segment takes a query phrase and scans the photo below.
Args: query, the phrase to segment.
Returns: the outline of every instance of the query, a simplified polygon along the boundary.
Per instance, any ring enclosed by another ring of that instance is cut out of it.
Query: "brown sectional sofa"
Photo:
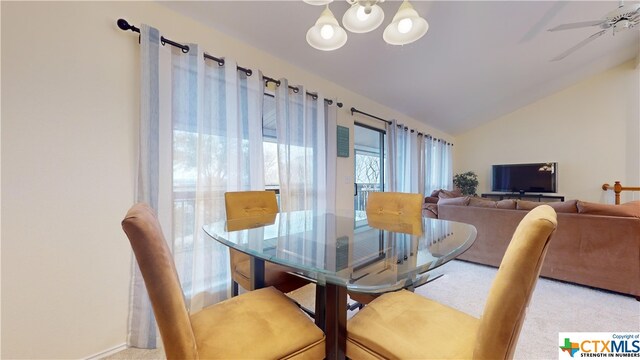
[[[640,200],[622,205],[606,205],[573,200],[565,202],[547,203],[555,208],[558,216],[558,226],[550,244],[540,276],[622,293],[632,295],[640,300]],[[440,199],[437,204],[426,203],[423,212],[425,216],[473,224],[477,229],[478,234],[473,246],[458,258],[463,260],[498,267],[500,263],[515,229],[528,210],[542,203],[537,202],[509,200],[495,202],[471,197],[460,197],[448,199]]]

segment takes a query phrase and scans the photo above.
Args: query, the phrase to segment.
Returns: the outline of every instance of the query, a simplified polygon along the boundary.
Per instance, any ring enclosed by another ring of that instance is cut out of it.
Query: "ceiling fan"
[[[579,22],[573,23],[563,24],[547,30],[550,31],[556,31],[595,26],[599,27],[601,30],[575,45],[552,59],[550,61],[557,61],[566,57],[580,48],[604,34],[608,30],[612,28],[613,34],[636,27],[640,22],[640,3],[628,5],[624,5],[624,1],[621,0],[617,9],[609,12],[600,20]]]

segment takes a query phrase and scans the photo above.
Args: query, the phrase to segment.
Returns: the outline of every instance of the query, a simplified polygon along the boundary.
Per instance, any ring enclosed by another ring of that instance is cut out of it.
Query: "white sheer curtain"
[[[424,135],[408,129],[394,120],[386,126],[387,138],[387,162],[386,167],[388,191],[421,193],[427,196],[434,190],[441,189],[452,189],[452,144],[440,139],[436,139],[429,135]]]
[[[424,178],[422,175],[424,172],[424,148],[423,135],[408,129],[403,124],[398,124],[396,120],[392,120],[386,127],[387,135],[387,177],[388,191],[393,192],[399,192],[424,193]]]
[[[261,129],[263,92],[262,75],[256,71],[251,77],[236,70],[236,62],[227,58],[223,67],[214,62],[205,61],[197,45],[191,44],[187,55],[172,46],[161,46],[159,31],[144,24],[141,28],[141,96],[140,142],[137,201],[149,203],[157,211],[166,237],[173,254],[189,310],[193,312],[227,297],[230,287],[228,248],[204,237],[202,225],[225,217],[223,192],[246,189],[264,190],[264,182]],[[158,339],[155,322],[142,277],[134,260],[130,308],[128,344],[135,347],[154,348]]]
[[[315,210],[321,212],[335,212],[336,162],[336,106],[327,106],[323,97],[319,94],[314,97],[308,95],[302,86],[296,86],[297,91],[290,89],[286,79],[280,79],[280,85],[275,91],[280,193],[280,207],[282,211],[305,210]]]
[[[426,195],[429,195],[432,191],[440,189],[453,189],[452,158],[452,144],[440,139],[436,139],[430,136],[425,136],[424,143],[425,173],[425,182],[424,186]]]

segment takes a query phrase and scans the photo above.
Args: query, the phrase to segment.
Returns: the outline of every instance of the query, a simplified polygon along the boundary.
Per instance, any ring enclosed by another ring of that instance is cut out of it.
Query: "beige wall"
[[[178,15],[158,4],[149,2],[2,2],[2,129],[1,134],[2,186],[2,358],[82,358],[119,346],[125,342],[129,291],[130,247],[120,228],[120,221],[133,201],[139,99],[138,46],[136,34],[119,30],[114,21],[122,16],[133,24],[147,23],[156,27],[172,40],[199,43],[213,55],[234,57],[242,66],[261,69],[265,75],[290,78],[291,83],[303,83],[307,88],[336,97],[346,105],[339,113],[339,123],[353,128],[349,108],[353,106],[385,118],[397,118],[418,129],[451,140],[450,136],[424,126],[354,93]],[[348,212],[352,207],[353,157],[338,159],[338,206]]]
[[[2,205],[2,358],[78,358],[87,356],[122,343],[126,332],[130,251],[119,224],[133,198],[135,147],[137,103],[135,87],[136,69],[130,65],[137,50],[135,41],[118,41],[118,32],[110,22],[116,11],[91,10],[89,4],[35,3],[2,3]]]
[[[454,156],[454,173],[471,170],[478,174],[480,183],[478,193],[487,192],[491,189],[491,164],[558,161],[558,193],[569,198],[597,202],[611,202],[613,197],[600,189],[601,184],[618,180],[629,186],[640,186],[640,117],[638,108],[640,103],[639,72],[634,66],[634,60],[599,74],[457,137]],[[624,201],[640,198],[640,193],[624,195]]]

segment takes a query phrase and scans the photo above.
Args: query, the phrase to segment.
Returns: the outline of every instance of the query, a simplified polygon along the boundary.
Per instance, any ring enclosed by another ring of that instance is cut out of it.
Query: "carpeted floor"
[[[515,354],[515,359],[558,359],[558,332],[570,332],[589,331],[593,332],[624,331],[640,331],[640,303],[632,297],[620,295],[541,278],[538,283],[528,310]],[[453,261],[434,271],[434,275],[444,273],[443,277],[416,290],[417,293],[477,317],[481,315],[496,269],[489,267],[458,261]],[[111,356],[106,359],[155,359],[164,358],[163,352],[159,350],[128,349]],[[291,295],[305,305],[313,307],[313,289],[303,289]],[[348,313],[349,318],[355,314],[356,310]]]

